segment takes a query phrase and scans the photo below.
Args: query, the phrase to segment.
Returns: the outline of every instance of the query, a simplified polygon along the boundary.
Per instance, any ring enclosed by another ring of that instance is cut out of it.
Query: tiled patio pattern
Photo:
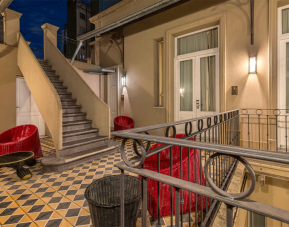
[[[85,227],[92,226],[91,223],[88,205],[84,197],[84,193],[87,186],[92,182],[104,176],[120,173],[119,169],[113,165],[121,160],[121,154],[118,152],[116,153],[88,163],[74,167],[73,169],[67,170],[61,173],[43,173],[39,162],[34,166],[29,168],[33,174],[32,178],[26,181],[20,180],[13,169],[4,167],[0,169],[0,226],[10,227],[11,226],[21,227],[36,226],[56,227],[61,226],[81,226]],[[41,140],[44,155],[52,154],[50,152],[55,152],[53,143],[48,137]],[[170,226],[170,217],[161,218],[161,226]],[[128,143],[127,150],[128,157],[133,157],[132,144]],[[150,218],[148,226],[156,226],[157,221]],[[184,215],[184,223],[188,223],[189,215]],[[141,221],[139,218],[137,227],[141,226]],[[194,221],[194,214],[193,213],[190,220]],[[124,173],[126,174],[135,175],[131,173]]]

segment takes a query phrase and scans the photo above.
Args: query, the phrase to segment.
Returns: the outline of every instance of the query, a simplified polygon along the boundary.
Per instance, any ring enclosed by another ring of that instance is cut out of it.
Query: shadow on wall
[[[106,41],[106,40],[101,42],[100,51],[100,60],[99,65],[102,67],[109,67],[122,64],[122,59],[121,54],[118,47],[117,48],[116,44],[112,44],[110,41]],[[122,50],[122,47],[121,48]]]
[[[10,46],[3,45],[5,44],[0,44],[1,45],[6,46],[5,49],[3,49],[0,53],[0,58],[3,58],[11,53],[11,52],[15,49],[10,47]]]
[[[177,10],[174,8],[169,9],[161,13],[149,17],[144,20],[144,18],[142,18],[139,22],[132,24],[124,29],[124,36],[129,36],[134,34],[160,25],[177,19],[197,12],[228,1],[230,0],[220,0],[208,1],[192,0],[177,6]]]

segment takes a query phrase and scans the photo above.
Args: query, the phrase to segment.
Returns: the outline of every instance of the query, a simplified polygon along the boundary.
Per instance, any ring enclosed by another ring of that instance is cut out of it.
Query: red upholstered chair
[[[40,142],[38,130],[36,126],[34,125],[22,125],[10,129],[0,134],[0,155],[2,155],[19,151],[31,151],[35,152],[33,158],[35,159],[43,156]]]
[[[134,128],[134,120],[131,118],[127,116],[119,116],[114,119],[114,131],[118,131],[123,130],[130,129]]]
[[[205,185],[205,180],[203,172],[200,175],[200,150],[190,149],[190,154],[188,155],[188,148],[182,148],[182,179],[188,180],[188,168],[190,168],[190,182],[196,182],[199,184]],[[157,218],[158,214],[157,197],[157,181],[148,178],[147,181],[148,199],[147,197],[148,206],[148,210],[150,214],[153,218]],[[160,183],[160,216],[162,217],[170,215],[170,185]],[[170,147],[160,153],[160,173],[167,175],[170,175]],[[173,150],[173,177],[180,178],[180,147],[174,146],[172,150]],[[157,172],[157,154],[147,158],[144,164],[144,168],[152,171]],[[183,207],[183,212],[188,214],[189,210],[189,195],[187,191],[183,191],[183,198],[184,202]],[[195,210],[195,194],[191,192],[191,212]],[[201,196],[198,194],[197,201],[197,209],[201,211]],[[158,143],[149,148],[151,150],[164,145]],[[173,214],[175,214],[175,207],[174,188],[173,191]],[[206,209],[206,198],[202,197],[203,209]],[[185,134],[178,134],[175,138],[181,138],[185,136]],[[195,181],[195,164],[196,162],[197,176],[197,181]],[[188,167],[188,157],[190,158],[190,167]],[[207,198],[207,207],[210,203],[209,198]],[[201,184],[200,179],[203,179]],[[195,140],[192,137],[191,140]]]

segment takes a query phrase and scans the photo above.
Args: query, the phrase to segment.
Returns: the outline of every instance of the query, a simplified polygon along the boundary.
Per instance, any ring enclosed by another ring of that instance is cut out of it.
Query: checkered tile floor
[[[26,181],[20,180],[13,169],[9,168],[0,168],[0,226],[10,227],[14,226],[19,227],[40,226],[51,227],[66,226],[64,227],[75,226],[81,226],[86,227],[91,226],[90,214],[87,202],[84,197],[84,193],[87,186],[92,182],[102,177],[114,174],[120,174],[119,168],[114,167],[114,164],[122,160],[119,152],[112,155],[107,156],[89,163],[77,166],[72,169],[59,173],[43,173],[39,162],[34,166],[29,168],[33,175],[32,178]],[[44,137],[41,141],[44,156],[50,154],[55,151],[52,140]],[[161,218],[161,227],[170,226],[170,217]],[[128,142],[127,151],[128,157],[134,157],[132,143]],[[149,216],[149,226],[156,226],[158,220],[152,220]],[[184,223],[188,222],[189,216],[184,216]],[[141,220],[138,218],[137,227],[141,226]],[[134,175],[134,174],[126,172],[125,174]],[[194,220],[193,214],[191,219]]]

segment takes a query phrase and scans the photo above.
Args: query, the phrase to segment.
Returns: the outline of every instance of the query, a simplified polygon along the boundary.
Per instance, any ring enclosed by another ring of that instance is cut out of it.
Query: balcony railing
[[[57,43],[58,48],[66,58],[71,59],[77,46],[77,40],[72,39],[64,36],[59,35],[57,36],[58,40],[58,45]],[[84,62],[89,63],[91,63],[91,47],[86,43],[89,46],[82,46],[82,47],[79,51],[78,55],[77,55],[75,60]]]
[[[163,208],[161,201],[165,199],[160,190],[164,187],[170,187],[170,195],[165,196],[170,200],[169,205],[171,220],[171,226],[183,226],[184,205],[189,213],[195,212],[195,226],[211,226],[217,211],[222,202],[227,205],[227,227],[233,226],[233,207],[241,208],[289,224],[289,211],[246,199],[254,191],[256,180],[254,170],[245,158],[250,158],[280,163],[289,164],[289,155],[278,151],[278,142],[274,142],[275,151],[261,150],[263,138],[268,138],[264,147],[270,148],[270,141],[274,134],[276,139],[284,134],[287,142],[287,115],[275,114],[277,110],[261,110],[265,114],[263,118],[260,110],[245,110],[235,110],[214,115],[164,124],[115,132],[111,135],[125,138],[122,142],[121,150],[123,161],[115,165],[121,170],[121,226],[125,227],[124,212],[124,171],[132,172],[141,176],[142,184],[142,226],[147,227],[148,197],[152,196],[150,187],[152,180],[157,182],[157,200],[155,204],[158,214],[156,218],[160,227],[160,213]],[[244,164],[252,178],[251,186],[245,191],[238,194],[231,194],[226,192],[228,186],[238,162]],[[167,148],[170,152],[166,156],[170,163],[168,175],[161,172],[162,153]],[[174,148],[178,148],[180,159],[179,163],[180,167],[179,176],[173,175]],[[126,142],[131,139],[134,143],[134,151],[136,155],[129,160],[126,156]],[[182,166],[184,151],[188,152],[187,157],[193,152],[193,163],[188,157],[187,169],[185,175]],[[146,160],[153,155],[157,155],[154,171],[146,167]],[[248,144],[251,148],[239,147],[245,142],[243,137],[249,133]],[[285,118],[286,132],[279,129],[282,116]],[[165,136],[150,135],[149,132],[156,132],[156,130],[165,132]],[[186,133],[181,139],[174,138],[177,131]],[[150,149],[152,143],[164,144],[154,149]],[[193,178],[189,178],[192,164],[194,174]],[[257,141],[255,145],[258,149],[252,148],[252,140]],[[262,127],[268,127],[267,131],[263,131]],[[170,128],[174,130],[170,138]],[[248,115],[250,120],[243,122],[243,118],[248,119]],[[189,218],[189,226],[191,226],[191,218]],[[198,156],[203,159],[198,162]],[[272,124],[273,119],[278,123]],[[242,127],[247,126],[247,131]]]
[[[31,49],[37,59],[44,59],[44,51],[42,49],[34,48],[31,47]]]

